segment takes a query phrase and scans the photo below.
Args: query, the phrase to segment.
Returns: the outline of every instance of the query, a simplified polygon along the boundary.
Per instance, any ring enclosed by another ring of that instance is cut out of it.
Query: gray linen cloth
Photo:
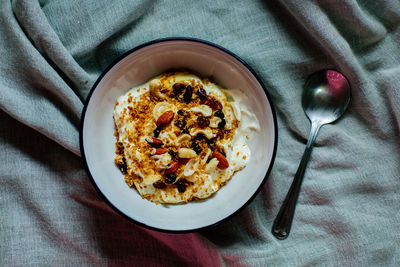
[[[217,0],[198,1],[60,0],[1,0],[0,9],[0,266],[94,266],[117,265],[154,266],[400,266],[400,260],[400,47],[400,2],[395,0],[360,1],[350,0],[299,1],[291,0],[269,1],[239,1]],[[124,52],[146,41],[171,36],[194,37],[210,41],[225,47],[244,59],[260,76],[272,96],[278,114],[279,138],[277,157],[271,175],[261,192],[249,206],[231,220],[211,229],[196,233],[179,235],[159,233],[141,228],[121,217],[105,204],[93,188],[83,168],[78,143],[80,116],[85,98],[94,82],[107,65]],[[303,85],[308,74],[323,68],[336,68],[349,78],[352,88],[352,99],[345,116],[335,124],[325,126],[321,129],[308,167],[297,207],[291,234],[287,240],[278,241],[271,234],[270,229],[298,166],[309,133],[309,123],[301,108],[300,99]]]

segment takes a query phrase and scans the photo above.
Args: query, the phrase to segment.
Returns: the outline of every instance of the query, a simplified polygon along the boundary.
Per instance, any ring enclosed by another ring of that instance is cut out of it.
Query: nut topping
[[[229,167],[229,164],[225,156],[221,154],[221,153],[217,151],[213,151],[213,152],[212,156],[218,160],[219,162],[217,166],[217,167],[221,169],[225,169]]]
[[[164,126],[171,122],[174,116],[174,112],[170,110],[169,110],[165,112],[157,119],[156,123],[157,127]]]
[[[146,138],[146,142],[150,144],[151,146],[156,148],[160,147],[164,144],[163,141],[157,138],[153,138],[155,137],[151,138]]]

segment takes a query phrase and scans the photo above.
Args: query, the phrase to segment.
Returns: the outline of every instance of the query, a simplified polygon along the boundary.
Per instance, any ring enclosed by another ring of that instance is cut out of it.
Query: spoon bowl
[[[310,121],[317,121],[323,124],[325,124],[333,122],[342,116],[347,107],[350,100],[350,86],[346,78],[340,73],[334,70],[322,70],[311,75],[306,82],[302,96],[302,107]]]
[[[272,230],[273,235],[279,239],[286,239],[289,234],[294,214],[295,208],[304,174],[307,164],[310,158],[312,147],[321,126],[335,121],[343,115],[350,101],[350,85],[346,78],[337,71],[328,69],[319,71],[313,74],[307,79],[302,96],[302,106],[305,113],[311,123],[311,128],[305,151],[303,155],[291,186],[276,218],[273,225]]]

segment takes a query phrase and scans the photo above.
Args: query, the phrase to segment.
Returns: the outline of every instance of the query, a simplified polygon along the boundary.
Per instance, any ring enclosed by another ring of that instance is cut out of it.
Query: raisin
[[[165,179],[165,183],[170,184],[174,183],[177,177],[175,173],[170,173],[172,174],[168,174]]]
[[[157,137],[155,138],[159,137],[159,135],[162,129],[159,127],[158,127],[154,129],[153,132],[154,137]]]
[[[209,106],[212,110],[221,110],[223,107],[221,103],[213,97],[207,96],[206,102],[205,104]]]
[[[219,110],[215,112],[214,116],[218,117],[222,119],[224,118],[224,113],[221,111],[223,110]]]
[[[158,189],[162,189],[166,187],[166,184],[163,182],[159,180],[160,181],[158,181],[154,183],[153,184],[154,187]]]
[[[179,110],[178,110],[177,114],[180,115],[184,116],[186,112],[185,110],[181,109]]]
[[[188,85],[185,90],[184,97],[183,95],[184,99],[184,101],[187,105],[188,104],[191,102],[192,98],[193,89],[192,86]]]
[[[174,96],[177,97],[182,93],[186,86],[184,84],[180,83],[175,83],[173,86],[173,88]]]
[[[171,149],[170,150],[169,148],[168,153],[172,158],[175,158],[177,155],[177,153]]]
[[[205,101],[207,97],[207,93],[206,92],[203,88],[199,87],[198,86],[198,91],[197,89],[196,93],[201,101],[202,102],[204,102]]]
[[[175,122],[174,124],[180,129],[183,130],[185,128],[186,124],[187,123],[185,118],[183,117],[179,117]]]
[[[189,130],[188,127],[186,127],[182,129],[182,134],[189,134]]]
[[[218,123],[218,127],[219,129],[223,129],[225,127],[226,123],[225,119],[222,119],[221,122]]]
[[[216,141],[216,137],[214,137],[212,138],[208,140],[207,139],[207,143],[211,150],[214,150],[215,149]]]
[[[177,188],[180,193],[184,193],[186,190],[186,186],[187,188],[185,181],[186,180],[178,180],[176,183]]]
[[[202,133],[198,133],[194,138],[197,140],[208,140],[206,136]]]
[[[210,139],[207,139],[207,142],[209,145],[217,143],[216,142],[216,137],[214,137]]]
[[[197,124],[201,127],[199,128],[204,128],[208,126],[209,126],[210,122],[209,118],[205,117],[201,115],[197,117]]]
[[[224,131],[220,129],[217,133],[216,136],[217,138],[222,139],[224,136]]]
[[[202,148],[200,146],[199,142],[195,141],[191,143],[191,148],[198,154],[200,154],[202,152]]]

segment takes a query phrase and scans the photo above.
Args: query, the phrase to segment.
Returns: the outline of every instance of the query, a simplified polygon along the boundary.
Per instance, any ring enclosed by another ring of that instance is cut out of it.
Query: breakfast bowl
[[[210,42],[191,38],[166,38],[149,42],[132,49],[113,62],[98,78],[88,96],[82,114],[80,132],[80,150],[89,176],[96,190],[113,209],[124,217],[146,228],[164,232],[181,233],[193,231],[216,225],[230,218],[248,205],[261,189],[267,179],[273,165],[277,146],[277,125],[275,112],[268,92],[255,72],[240,58],[224,48]],[[248,139],[247,143],[252,155],[245,168],[235,173],[230,180],[209,198],[178,204],[158,204],[145,199],[133,188],[129,187],[125,181],[124,176],[114,162],[116,149],[116,129],[113,114],[117,99],[132,88],[148,81],[154,77],[172,69],[182,69],[189,70],[201,77],[207,78],[224,88],[238,89],[246,96],[243,103],[254,115],[259,127]]]

